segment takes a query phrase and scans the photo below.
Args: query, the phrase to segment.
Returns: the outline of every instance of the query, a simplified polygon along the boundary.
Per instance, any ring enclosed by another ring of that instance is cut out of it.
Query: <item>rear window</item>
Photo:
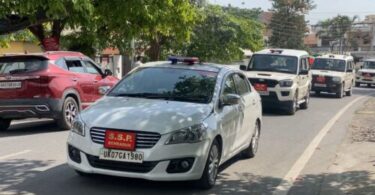
[[[27,56],[23,57],[19,56],[21,57],[6,57],[0,58],[0,74],[16,74],[32,72],[42,70],[46,68],[48,64],[48,60],[41,57],[33,57]]]

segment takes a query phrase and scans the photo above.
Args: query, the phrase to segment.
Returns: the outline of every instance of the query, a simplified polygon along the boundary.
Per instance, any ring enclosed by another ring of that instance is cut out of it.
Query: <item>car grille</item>
[[[332,79],[332,77],[328,76],[324,76],[325,78],[325,83],[329,84],[333,82]],[[317,75],[313,75],[312,78],[313,83],[318,82],[317,79],[319,76]]]
[[[267,87],[275,87],[278,83],[278,81],[274,80],[267,79],[263,79],[249,78],[250,83],[253,85],[257,84],[255,83],[263,84],[267,84]]]
[[[121,162],[115,161],[103,160],[99,159],[99,157],[86,154],[89,163],[92,167],[97,168],[110,170],[119,171],[129,172],[142,173],[147,173],[151,171],[158,163],[157,161],[149,161],[141,163],[137,163]]]
[[[153,147],[159,140],[161,136],[159,133],[146,132],[128,131],[126,132],[131,132],[136,134],[136,148],[139,149],[148,149]],[[91,128],[90,132],[91,138],[94,143],[100,144],[104,144],[106,129],[102,128]],[[118,130],[121,131],[127,131],[125,130]]]

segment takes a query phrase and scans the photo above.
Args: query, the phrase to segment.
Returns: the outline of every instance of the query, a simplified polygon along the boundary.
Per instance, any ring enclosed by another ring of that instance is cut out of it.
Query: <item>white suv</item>
[[[321,91],[324,92],[335,93],[337,98],[341,98],[345,95],[350,96],[352,95],[352,90],[355,82],[354,63],[353,56],[341,55],[328,54],[316,58],[312,66],[311,70],[313,78],[312,83],[312,91],[315,91],[315,94],[319,95]]]
[[[246,71],[245,73],[254,87],[261,95],[263,107],[278,108],[284,109],[288,114],[292,115],[296,112],[297,108],[307,109],[309,104],[311,81],[311,77],[309,73],[309,55],[306,51],[283,49],[266,49],[254,54],[248,66],[241,66],[240,69]]]
[[[218,167],[238,153],[242,153],[246,157],[253,157],[257,150],[261,124],[261,103],[259,94],[254,90],[244,74],[240,71],[216,65],[195,63],[195,59],[173,58],[171,62],[159,62],[137,68],[120,81],[109,93],[93,105],[82,112],[76,119],[68,139],[68,164],[81,175],[100,174],[163,181],[197,180],[197,184],[204,188],[209,188],[214,185],[218,172]]]
[[[358,87],[362,84],[367,84],[368,87],[371,87],[371,85],[375,85],[375,59],[368,59],[370,60],[365,60],[362,68],[357,72],[356,81],[356,86]]]

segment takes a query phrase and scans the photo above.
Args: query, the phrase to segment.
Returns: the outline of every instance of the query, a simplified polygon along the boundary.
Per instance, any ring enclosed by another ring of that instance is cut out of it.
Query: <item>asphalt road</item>
[[[287,116],[275,111],[270,111],[264,114],[264,124],[261,137],[260,148],[256,157],[252,159],[246,160],[236,157],[222,167],[216,187],[209,191],[201,191],[192,187],[189,182],[158,182],[103,176],[95,176],[91,178],[83,178],[76,175],[74,171],[65,164],[66,158],[66,140],[68,135],[68,131],[57,131],[53,121],[17,121],[13,123],[9,131],[0,133],[0,194],[28,194],[47,195],[88,194],[93,195],[102,194],[234,194],[316,194],[319,190],[319,183],[327,167],[334,158],[336,149],[342,141],[347,131],[346,129],[356,108],[363,104],[366,98],[358,99],[358,97],[367,96],[375,92],[375,89],[360,88],[354,91],[354,95],[340,100],[328,95],[320,97],[312,97],[309,110],[299,110],[295,116]],[[298,184],[282,190],[276,190],[279,185],[287,180],[290,174],[295,174],[299,178],[309,174],[309,181],[299,181]],[[316,140],[330,121],[347,105],[356,100],[332,125],[317,143]],[[307,155],[309,147],[314,149],[311,158]],[[314,147],[314,143],[319,145]]]

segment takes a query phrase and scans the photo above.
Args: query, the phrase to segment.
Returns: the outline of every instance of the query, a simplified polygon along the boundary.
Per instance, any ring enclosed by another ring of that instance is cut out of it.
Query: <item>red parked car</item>
[[[77,52],[48,52],[40,54],[12,55],[0,56],[0,131],[8,129],[12,120],[16,119],[35,118],[50,118],[55,119],[61,129],[70,129],[73,119],[80,110],[87,107],[101,97],[110,88],[117,83],[118,79],[112,76],[112,72],[109,70],[102,71],[89,57]]]

